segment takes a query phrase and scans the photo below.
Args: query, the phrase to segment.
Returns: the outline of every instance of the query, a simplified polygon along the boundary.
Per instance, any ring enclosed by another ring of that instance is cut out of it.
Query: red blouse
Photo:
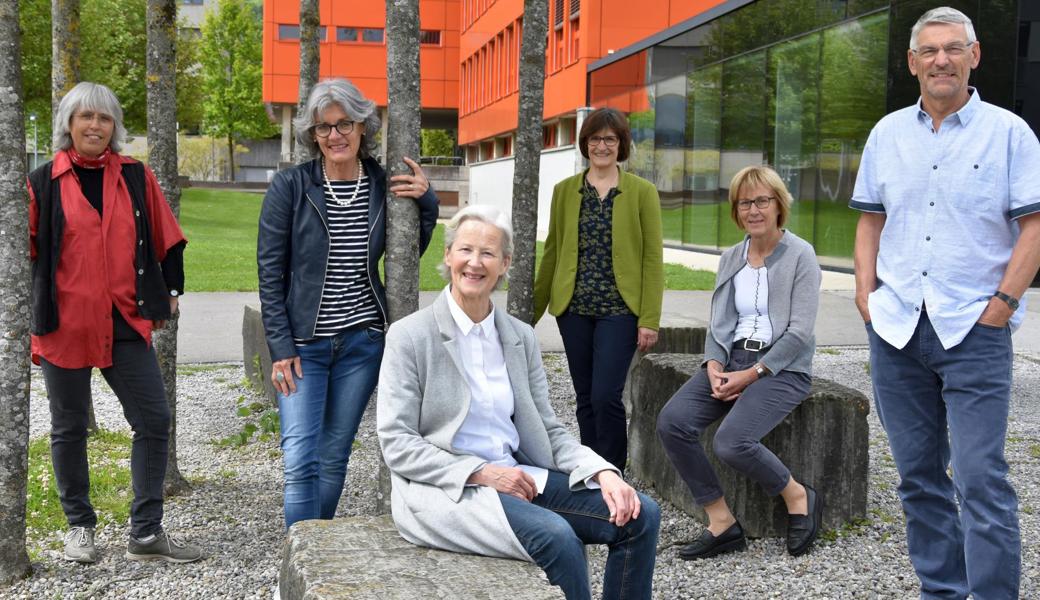
[[[112,305],[116,306],[125,320],[150,344],[152,321],[144,319],[137,312],[136,299],[135,248],[138,243],[131,198],[121,172],[121,165],[136,160],[113,153],[109,156],[103,179],[103,219],[84,196],[70,159],[65,151],[56,153],[52,166],[52,178],[60,180],[61,201],[65,220],[59,261],[55,277],[59,323],[58,329],[46,335],[31,337],[32,361],[38,365],[40,357],[61,368],[108,367],[112,365]],[[145,167],[145,198],[156,260],[161,262],[169,249],[186,240],[151,170]],[[39,210],[30,185],[30,258],[35,261]]]

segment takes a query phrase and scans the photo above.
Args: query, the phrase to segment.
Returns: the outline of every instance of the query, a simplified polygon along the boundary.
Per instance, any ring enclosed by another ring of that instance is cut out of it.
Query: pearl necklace
[[[321,161],[322,172],[324,180],[324,185],[329,194],[334,202],[340,206],[348,206],[356,200],[361,184],[363,176],[363,170],[361,160],[357,160],[358,166],[358,173],[355,186],[349,198],[345,200],[340,199],[334,190],[326,171],[325,162],[323,157]]]

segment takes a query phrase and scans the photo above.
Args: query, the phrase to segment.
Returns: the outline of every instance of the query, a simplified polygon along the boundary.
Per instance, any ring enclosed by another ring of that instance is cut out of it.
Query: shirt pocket
[[[995,203],[1003,203],[1006,199],[999,195],[1000,174],[998,165],[992,162],[978,159],[969,159],[955,163],[949,185],[948,196],[952,205],[965,211],[972,212],[990,211]]]

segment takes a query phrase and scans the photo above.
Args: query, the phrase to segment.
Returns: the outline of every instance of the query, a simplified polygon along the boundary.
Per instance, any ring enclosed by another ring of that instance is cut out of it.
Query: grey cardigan
[[[768,277],[768,315],[773,333],[772,344],[758,361],[772,373],[788,370],[811,375],[815,341],[814,331],[819,299],[821,272],[813,247],[808,243],[789,231],[785,231],[776,248],[765,260]],[[710,335],[706,336],[704,362],[714,359],[726,366],[728,362],[738,317],[735,305],[733,278],[745,266],[747,241],[746,237],[742,242],[726,250],[721,257],[711,304]]]
[[[496,489],[483,486],[466,486],[467,478],[487,462],[476,456],[456,452],[450,444],[469,411],[470,396],[456,340],[456,326],[443,293],[432,305],[393,324],[388,331],[379,380],[377,404],[377,429],[383,457],[392,475],[392,516],[401,535],[414,544],[453,551],[532,561],[509,526]],[[548,386],[533,329],[498,308],[494,316],[514,397],[514,421],[520,442],[516,457],[519,462],[567,473],[572,490],[584,489],[586,479],[603,470],[618,470],[569,434],[556,418],[548,399]]]

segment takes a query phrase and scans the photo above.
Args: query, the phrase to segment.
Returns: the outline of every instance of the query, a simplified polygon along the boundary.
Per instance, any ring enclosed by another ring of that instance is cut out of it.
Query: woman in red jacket
[[[56,112],[54,132],[55,158],[33,172],[29,177],[32,275],[32,359],[42,367],[51,410],[51,454],[60,500],[70,527],[64,538],[64,558],[90,564],[98,559],[93,537],[97,518],[89,499],[89,477],[86,444],[92,368],[98,367],[120,402],[134,434],[131,455],[131,470],[134,499],[131,505],[131,528],[126,557],[133,560],[161,559],[170,562],[189,562],[202,558],[200,549],[168,536],[162,529],[163,487],[167,462],[170,416],[159,366],[151,342],[151,334],[177,311],[178,296],[183,290],[183,250],[186,240],[164,198],[154,174],[140,162],[118,154],[125,136],[121,106],[112,91],[103,85],[83,81],[67,93]]]

